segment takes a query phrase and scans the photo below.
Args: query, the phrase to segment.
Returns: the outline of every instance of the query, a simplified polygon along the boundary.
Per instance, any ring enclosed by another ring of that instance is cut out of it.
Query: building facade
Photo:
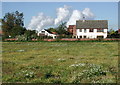
[[[68,29],[67,30],[68,32],[74,36],[76,36],[76,25],[69,25]]]
[[[120,34],[120,29],[118,29],[118,33]]]
[[[80,20],[76,21],[76,38],[106,38],[107,37],[108,25],[108,21],[106,20]]]

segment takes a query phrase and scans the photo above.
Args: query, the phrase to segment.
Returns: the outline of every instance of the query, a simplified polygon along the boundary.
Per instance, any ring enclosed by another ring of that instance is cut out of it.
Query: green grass
[[[118,42],[3,42],[2,58],[3,62],[2,66],[3,70],[3,75],[2,73],[3,78],[2,82],[28,82],[47,83],[116,83],[118,66]]]

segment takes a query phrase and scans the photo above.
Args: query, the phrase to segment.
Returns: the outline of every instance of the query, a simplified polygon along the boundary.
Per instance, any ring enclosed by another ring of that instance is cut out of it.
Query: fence
[[[120,38],[108,38],[104,39],[100,38],[91,39],[85,38],[58,38],[54,39],[48,38],[41,38],[43,39],[39,38],[33,38],[30,40],[29,41],[120,41]],[[4,41],[26,41],[28,40],[20,40],[17,38],[8,38],[3,40]]]

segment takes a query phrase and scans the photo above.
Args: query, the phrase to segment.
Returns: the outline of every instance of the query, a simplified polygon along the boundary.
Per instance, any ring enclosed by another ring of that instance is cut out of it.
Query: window
[[[86,33],[86,29],[84,29],[85,34]]]
[[[80,32],[82,32],[82,29],[79,29]]]
[[[93,32],[94,29],[89,29],[89,32]]]
[[[79,37],[82,38],[82,36]]]
[[[104,32],[104,29],[97,29],[97,32]]]
[[[42,31],[42,33],[45,33],[45,31]]]

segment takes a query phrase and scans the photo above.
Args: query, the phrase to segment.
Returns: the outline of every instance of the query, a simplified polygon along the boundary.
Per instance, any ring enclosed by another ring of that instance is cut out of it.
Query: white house
[[[106,38],[107,36],[108,25],[108,21],[106,20],[80,20],[76,21],[76,38],[100,38],[98,37]]]
[[[54,40],[56,37],[56,35],[51,33],[47,30],[44,29],[38,32],[38,36],[41,34],[52,37]]]

